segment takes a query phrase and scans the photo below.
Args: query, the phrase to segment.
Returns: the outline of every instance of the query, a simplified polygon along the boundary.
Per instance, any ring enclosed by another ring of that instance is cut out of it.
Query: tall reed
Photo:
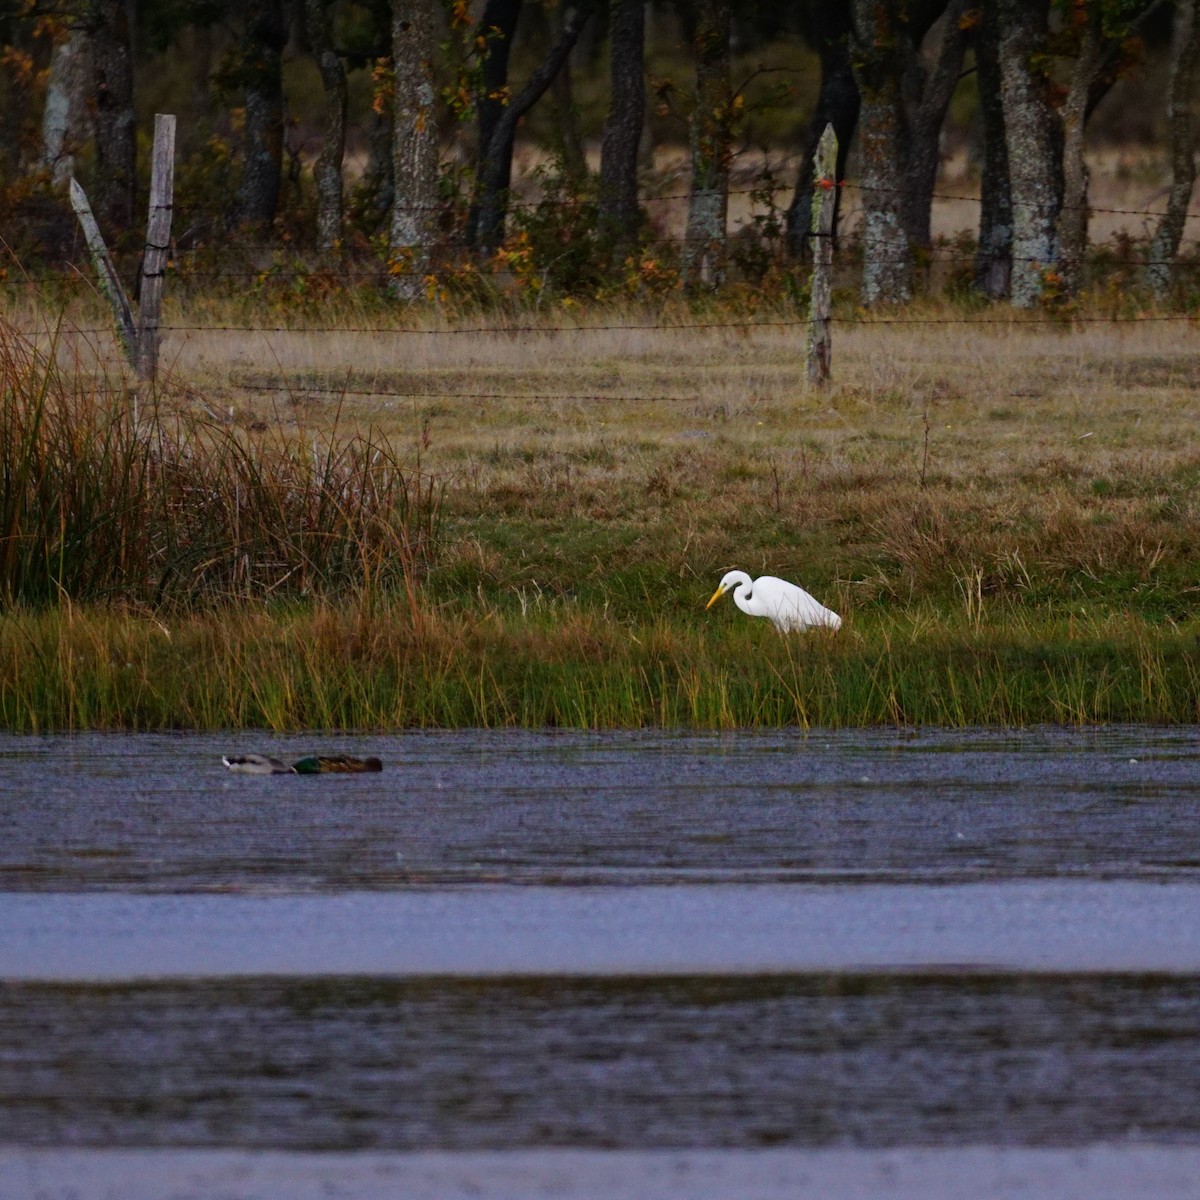
[[[254,434],[183,405],[169,406],[154,395],[140,401],[124,388],[60,365],[53,345],[45,354],[0,321],[0,597],[9,603],[42,604],[62,599],[202,603],[290,594],[327,594],[406,582],[434,556],[439,536],[441,491],[437,481],[404,464],[391,443],[374,431],[345,433],[336,424],[316,436],[275,427]]]

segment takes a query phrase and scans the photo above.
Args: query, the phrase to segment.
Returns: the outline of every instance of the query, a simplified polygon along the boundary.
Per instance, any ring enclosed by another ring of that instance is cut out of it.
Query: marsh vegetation
[[[113,366],[68,328],[5,333],[1,511],[0,720],[7,729],[559,725],[563,726],[1197,721],[1200,673],[1194,605],[1200,571],[1194,398],[1200,363],[1177,320],[971,323],[942,308],[838,329],[835,388],[805,388],[801,329],[792,324],[726,327],[682,314],[674,321],[527,316],[510,332],[430,319],[420,332],[348,332],[335,326],[253,334],[214,327],[172,332],[162,354],[170,377],[135,403]],[[792,578],[846,618],[841,633],[784,636],[728,607],[702,611],[719,577],[731,567]]]

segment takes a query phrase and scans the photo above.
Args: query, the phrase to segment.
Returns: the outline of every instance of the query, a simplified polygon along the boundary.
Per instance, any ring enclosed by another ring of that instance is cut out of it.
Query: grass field
[[[43,529],[46,586],[24,598],[13,587],[0,624],[0,721],[6,728],[335,727],[520,724],[581,726],[1200,720],[1200,626],[1193,614],[1200,575],[1200,446],[1195,439],[1200,351],[1188,321],[967,324],[945,306],[903,314],[932,323],[838,325],[832,387],[816,393],[805,385],[803,327],[737,327],[683,313],[668,328],[589,328],[569,314],[536,318],[509,332],[471,332],[432,321],[420,332],[176,330],[163,348],[170,378],[149,398],[122,454],[136,461],[149,416],[171,435],[173,475],[153,455],[144,509],[130,503],[126,541],[179,520],[210,494],[199,548],[150,533],[140,579],[115,569],[102,587],[62,586],[51,529]],[[721,573],[732,567],[794,579],[845,617],[842,633],[781,636],[725,602],[703,611]],[[69,332],[56,341],[66,372],[50,387],[108,413],[129,399],[96,389],[93,361],[75,373]],[[115,522],[89,519],[70,550],[92,565]],[[35,363],[10,349],[8,372],[44,380]],[[13,529],[15,466],[8,466],[6,523]]]

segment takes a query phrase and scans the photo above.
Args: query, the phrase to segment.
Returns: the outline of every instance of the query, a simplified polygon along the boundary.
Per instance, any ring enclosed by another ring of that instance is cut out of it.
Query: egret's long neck
[[[739,609],[749,615],[756,615],[751,603],[752,581],[747,578],[736,586],[733,593],[735,602]]]

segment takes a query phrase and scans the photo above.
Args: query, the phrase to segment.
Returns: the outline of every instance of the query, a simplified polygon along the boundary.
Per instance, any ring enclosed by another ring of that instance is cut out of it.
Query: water
[[[1020,734],[867,732],[706,736],[480,733],[415,734],[389,738],[221,738],[180,735],[0,738],[0,888],[15,890],[339,890],[496,882],[545,884],[806,881],[946,882],[1050,876],[1200,880],[1200,744],[1194,730],[1096,730],[1041,730]],[[318,778],[232,776],[219,763],[223,751],[257,750],[295,759],[316,749],[344,749],[385,759],[383,774]]]
[[[879,732],[701,735],[478,732],[362,738],[0,737],[0,1199],[353,1196],[676,1197],[1192,1196],[1200,1165],[1200,747],[1195,730],[1041,730],[1011,733]],[[230,776],[219,755],[247,749],[293,757],[323,749],[381,756],[383,774],[320,778]]]

